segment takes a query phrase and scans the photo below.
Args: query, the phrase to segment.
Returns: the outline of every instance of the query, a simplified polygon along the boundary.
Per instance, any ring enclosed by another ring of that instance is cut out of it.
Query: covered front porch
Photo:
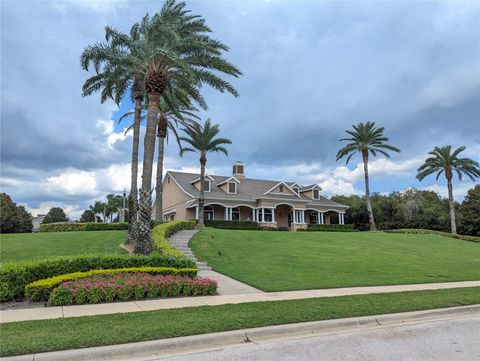
[[[233,205],[229,205],[218,203],[207,203],[204,207],[204,219],[216,221],[248,221],[255,222],[264,227],[274,227],[283,229],[294,230],[303,228],[307,228],[308,224],[344,224],[345,220],[344,215],[344,211],[332,209],[327,209],[299,208],[289,204],[278,204],[270,206],[256,206],[244,204]],[[198,219],[199,210],[199,206],[193,206],[188,209],[191,219]]]

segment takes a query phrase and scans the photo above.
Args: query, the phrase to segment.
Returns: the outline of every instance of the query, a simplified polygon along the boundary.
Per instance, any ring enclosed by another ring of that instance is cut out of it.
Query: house
[[[307,224],[344,224],[344,216],[347,206],[333,201],[321,195],[321,188],[315,184],[305,186],[292,182],[252,179],[245,177],[245,167],[243,163],[237,161],[233,166],[232,176],[205,175],[205,191],[204,214],[205,220],[252,221],[258,222],[259,226],[286,228],[293,230],[307,227]],[[200,175],[181,172],[167,171],[163,181],[163,208],[165,220],[175,220],[198,219],[198,199],[200,192]]]
[[[38,214],[37,216],[32,219],[33,228],[32,231],[35,232],[39,232],[40,226],[40,225],[43,221],[46,216],[47,215],[42,214]]]

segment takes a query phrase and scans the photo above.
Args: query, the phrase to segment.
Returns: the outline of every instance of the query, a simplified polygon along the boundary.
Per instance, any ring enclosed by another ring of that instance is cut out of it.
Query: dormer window
[[[211,190],[211,181],[209,180],[205,180],[204,183],[204,191],[206,192],[210,192]]]
[[[235,182],[228,182],[228,193],[236,194],[237,192],[237,183]]]
[[[318,200],[320,197],[319,191],[318,189],[314,189],[313,192],[313,199],[314,199]]]
[[[293,189],[296,194],[299,194],[300,189],[298,187],[294,187]]]

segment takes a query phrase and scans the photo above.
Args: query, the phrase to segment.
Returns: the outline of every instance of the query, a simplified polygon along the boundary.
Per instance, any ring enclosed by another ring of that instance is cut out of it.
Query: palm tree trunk
[[[204,208],[205,178],[205,173],[206,157],[203,155],[201,155],[200,160],[201,167],[200,178],[200,186],[199,209],[198,225],[199,227],[203,227],[205,226],[204,221]]]
[[[142,186],[140,190],[139,213],[139,241],[133,252],[147,255],[151,253],[152,249],[150,223],[151,219],[152,203],[151,197],[152,193],[152,173],[157,123],[158,110],[160,94],[158,93],[149,93],[148,112],[146,131],[144,142],[143,168],[142,179]]]
[[[142,104],[142,98],[136,94],[133,133],[132,160],[131,163],[131,181],[130,192],[128,202],[129,202],[128,207],[129,211],[128,240],[129,243],[135,245],[138,239],[137,228],[137,196],[138,190],[137,186],[138,172],[138,159],[140,135],[140,128]]]
[[[457,234],[456,224],[455,209],[454,201],[453,196],[453,188],[452,184],[451,177],[447,177],[448,192],[449,204],[450,215],[451,229],[451,233],[453,234]]]
[[[164,145],[165,137],[159,137],[158,157],[157,162],[156,188],[155,216],[155,220],[157,223],[162,222],[163,218],[163,186],[162,182],[163,174]]]
[[[157,223],[163,222],[163,186],[162,182],[163,178],[163,170],[164,150],[165,140],[167,133],[167,124],[165,116],[163,113],[160,113],[160,121],[158,127],[158,139],[159,141],[158,150],[157,168],[156,183],[155,219]]]
[[[373,212],[371,204],[369,186],[368,162],[368,151],[362,153],[364,166],[365,184],[365,192],[366,196],[367,208],[369,219],[370,227],[370,231],[377,231],[374,219]]]

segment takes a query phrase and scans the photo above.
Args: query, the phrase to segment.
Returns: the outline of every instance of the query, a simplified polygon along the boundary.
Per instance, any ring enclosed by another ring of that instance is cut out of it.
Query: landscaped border
[[[396,229],[392,230],[386,230],[385,232],[392,233],[396,233],[419,234],[434,234],[446,237],[452,238],[459,239],[471,242],[480,243],[480,237],[464,235],[454,234],[446,232],[430,230],[426,229]]]

